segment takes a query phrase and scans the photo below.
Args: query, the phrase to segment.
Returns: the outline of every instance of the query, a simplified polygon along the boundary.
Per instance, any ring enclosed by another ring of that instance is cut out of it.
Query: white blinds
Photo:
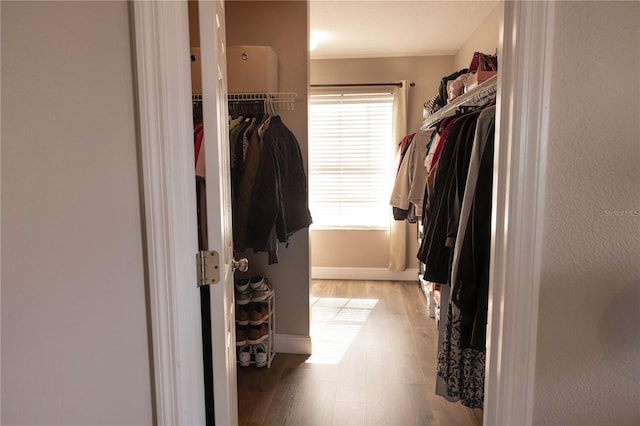
[[[392,179],[390,173],[393,161],[392,123],[393,119],[393,93],[317,93],[310,95],[309,157],[309,186],[310,208],[315,228],[350,229],[389,229],[389,199]]]

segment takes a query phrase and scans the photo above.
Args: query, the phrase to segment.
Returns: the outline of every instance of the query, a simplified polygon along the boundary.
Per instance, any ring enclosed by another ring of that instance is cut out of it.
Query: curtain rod
[[[355,84],[311,84],[310,87],[356,87],[377,86],[392,86],[401,87],[403,83],[359,83]],[[413,87],[415,86],[415,83],[411,81],[410,86]]]

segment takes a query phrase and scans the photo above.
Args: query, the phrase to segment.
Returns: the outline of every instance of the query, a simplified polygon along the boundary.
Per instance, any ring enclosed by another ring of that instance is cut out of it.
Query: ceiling
[[[494,0],[459,1],[405,0],[390,1],[376,0],[310,0],[310,22],[312,43],[314,38],[318,41],[317,47],[311,51],[311,59],[450,55],[455,54],[458,50],[495,7],[498,1]]]

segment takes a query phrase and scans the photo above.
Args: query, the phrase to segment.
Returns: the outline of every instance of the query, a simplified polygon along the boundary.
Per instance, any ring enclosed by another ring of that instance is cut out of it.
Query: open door
[[[219,253],[219,267],[220,279],[218,283],[210,285],[211,339],[211,354],[213,373],[213,402],[215,425],[234,425],[238,423],[236,367],[235,338],[234,279],[231,197],[227,97],[224,10],[224,2],[220,0],[209,1],[201,0],[199,4],[199,22],[201,46],[202,94],[206,180],[207,225],[208,233],[208,250]]]

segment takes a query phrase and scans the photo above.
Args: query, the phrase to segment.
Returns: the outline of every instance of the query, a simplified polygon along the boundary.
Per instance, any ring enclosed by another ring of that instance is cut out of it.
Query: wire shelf
[[[483,105],[497,93],[497,75],[495,75],[485,81],[465,94],[463,94],[456,98],[451,102],[447,104],[424,120],[420,130],[424,131],[429,129],[435,124],[439,123],[443,119],[454,114],[459,107],[464,106]]]

